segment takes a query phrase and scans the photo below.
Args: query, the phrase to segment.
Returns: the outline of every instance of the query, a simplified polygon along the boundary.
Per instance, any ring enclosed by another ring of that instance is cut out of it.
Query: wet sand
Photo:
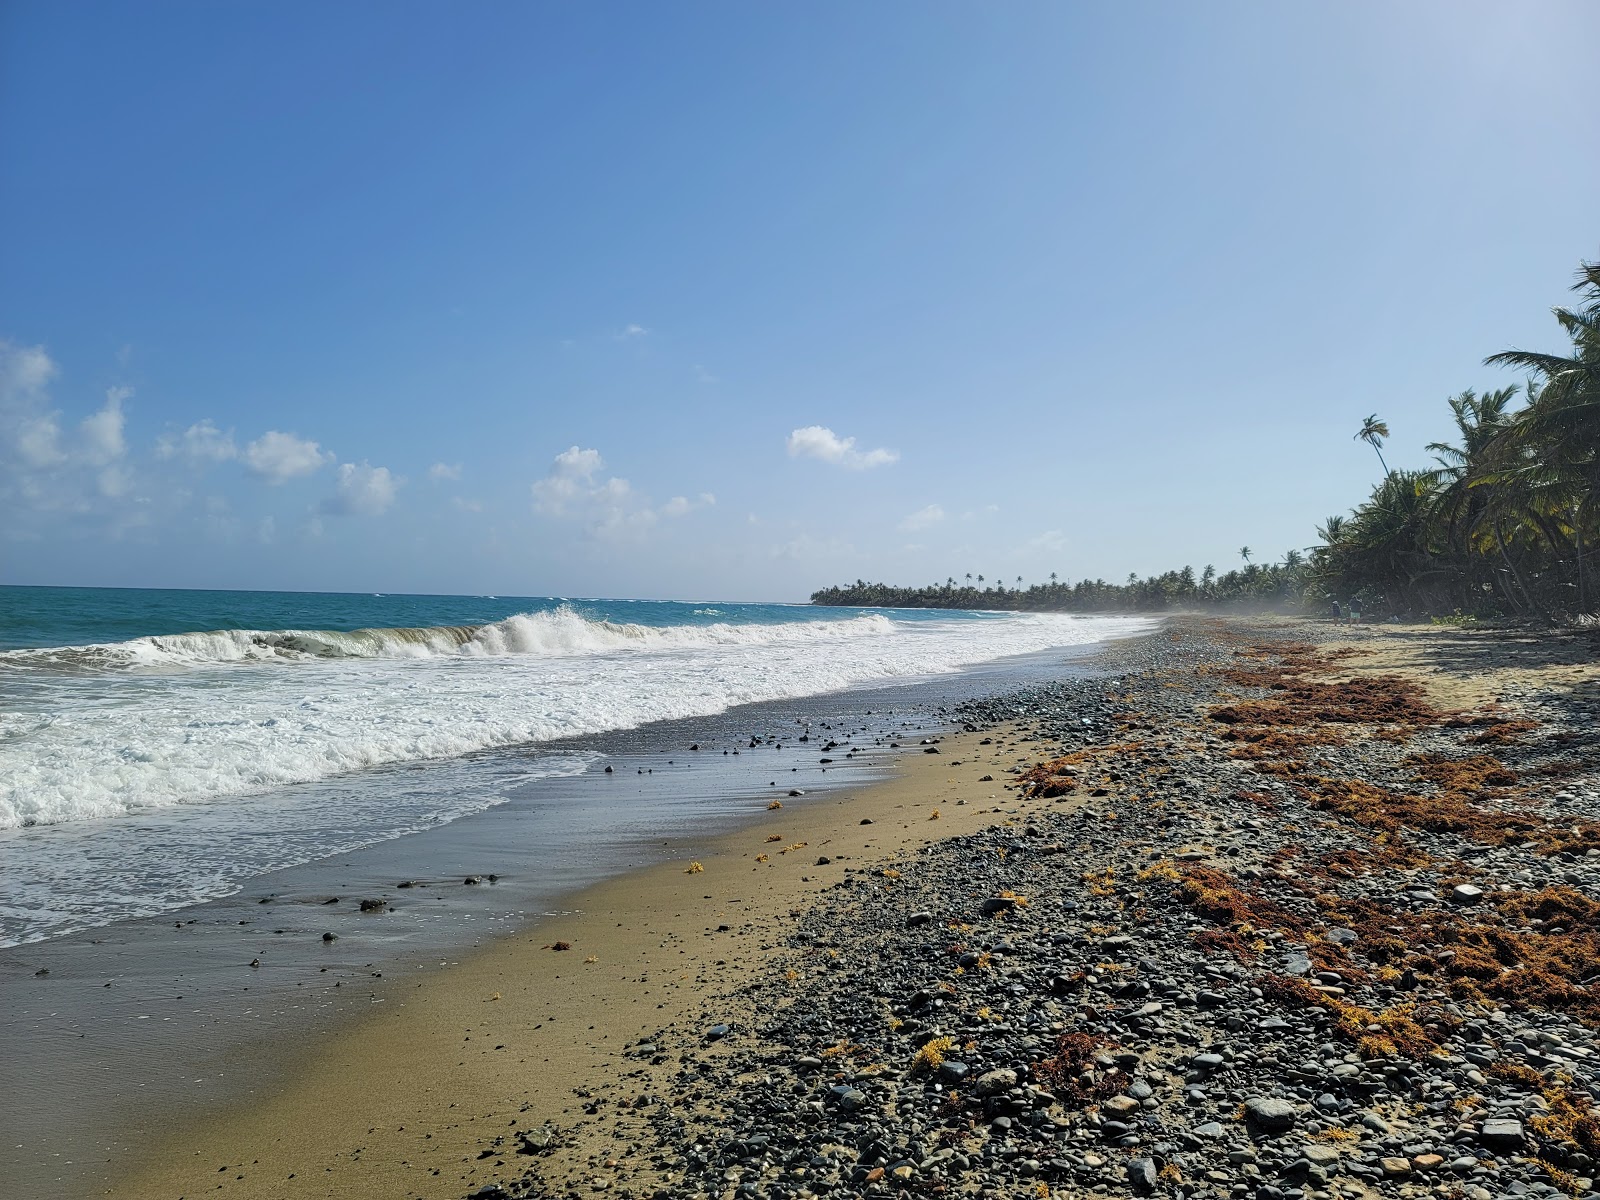
[[[245,1197],[448,1197],[462,1195],[498,1175],[495,1164],[515,1155],[509,1147],[497,1153],[492,1140],[512,1129],[562,1122],[583,1104],[584,1083],[627,1076],[645,1092],[651,1067],[626,1050],[666,1024],[693,1015],[708,995],[724,995],[746,972],[759,971],[764,946],[793,907],[840,882],[846,872],[947,835],[1010,819],[1027,807],[981,779],[1019,761],[1015,744],[982,746],[974,734],[949,736],[932,756],[915,747],[897,759],[898,777],[851,794],[769,810],[755,826],[711,840],[699,855],[700,872],[676,860],[591,886],[572,898],[569,913],[539,921],[523,933],[489,943],[454,966],[417,980],[388,1004],[291,1067],[273,1096],[230,1108],[141,1149],[130,1169],[104,1193],[127,1198],[221,1195]],[[746,1017],[731,1006],[720,1014],[728,1022]]]
[[[769,822],[766,804],[781,797],[791,818],[884,776],[897,756],[890,745],[946,728],[948,704],[1028,680],[1083,673],[1096,648],[1084,647],[988,664],[957,675],[782,703],[747,706],[709,720],[664,723],[558,746],[593,756],[592,768],[581,776],[540,780],[506,803],[426,831],[258,877],[235,896],[0,951],[0,1128],[0,1173],[28,1196],[99,1194],[137,1162],[166,1156],[164,1134],[192,1128],[198,1115],[243,1110],[289,1088],[308,1062],[373,1014],[414,1004],[419,983],[452,973],[483,946],[572,910],[582,889],[647,865],[704,857],[711,838],[750,822]],[[390,908],[360,913],[362,899],[386,901]]]

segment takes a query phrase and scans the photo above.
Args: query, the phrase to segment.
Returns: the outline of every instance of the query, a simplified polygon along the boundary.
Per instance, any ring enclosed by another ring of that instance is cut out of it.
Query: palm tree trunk
[[[1578,611],[1585,614],[1588,610],[1585,567],[1584,560],[1584,541],[1581,514],[1575,513],[1574,529],[1575,534],[1577,566],[1578,602]]]
[[[1526,608],[1538,615],[1544,614],[1535,600],[1513,559],[1508,553],[1503,533],[1502,519],[1497,513],[1494,522],[1497,547],[1502,558],[1513,577],[1526,602]]]

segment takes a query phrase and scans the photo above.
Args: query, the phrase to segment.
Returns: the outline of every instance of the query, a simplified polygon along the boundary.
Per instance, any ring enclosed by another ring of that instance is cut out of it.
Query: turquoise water
[[[634,600],[568,599],[545,597],[408,595],[251,591],[126,589],[0,586],[0,650],[33,647],[60,647],[125,641],[141,637],[226,629],[350,631],[365,628],[415,628],[487,624],[519,614],[552,611],[565,605],[588,619],[636,623],[648,626],[711,625],[721,621],[769,624],[797,620],[849,619],[856,611],[781,604],[716,604]],[[905,610],[898,618],[912,621],[940,616],[919,610]],[[945,617],[983,620],[988,614],[944,614]]]

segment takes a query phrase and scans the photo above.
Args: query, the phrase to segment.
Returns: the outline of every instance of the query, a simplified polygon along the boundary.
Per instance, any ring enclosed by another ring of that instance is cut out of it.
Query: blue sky
[[[1600,255],[1600,112],[1589,84],[1600,11],[1594,3],[996,4],[8,3],[0,20],[0,582],[783,599],[856,576],[922,583],[954,574],[1106,576],[1281,555],[1371,487],[1378,463],[1350,434],[1374,410],[1392,426],[1391,465],[1419,465],[1448,429],[1447,394],[1515,380],[1479,364],[1496,349],[1559,346],[1552,319],[1580,258]]]

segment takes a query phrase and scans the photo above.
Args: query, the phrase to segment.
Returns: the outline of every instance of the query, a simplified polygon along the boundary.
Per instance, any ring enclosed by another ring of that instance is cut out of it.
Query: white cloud
[[[133,487],[133,477],[128,468],[122,465],[109,465],[99,472],[97,479],[98,491],[107,498],[119,498],[125,496]]]
[[[604,468],[604,461],[597,450],[580,448],[576,445],[556,456],[546,477],[531,485],[536,511],[549,515],[564,515],[568,504],[593,490],[593,477]]]
[[[715,504],[715,496],[705,491],[692,501],[683,496],[672,497],[658,512],[652,508],[649,499],[635,491],[626,479],[604,475],[605,463],[598,450],[573,446],[555,457],[546,476],[530,485],[535,512],[548,516],[582,520],[591,536],[606,538],[648,530],[662,517],[681,517],[694,510]]]
[[[330,452],[323,452],[317,442],[299,438],[294,434],[275,431],[269,431],[248,445],[241,456],[248,469],[267,480],[270,484],[279,485],[294,477],[309,474],[334,461],[336,456]]]
[[[398,489],[404,484],[405,480],[392,474],[385,466],[374,467],[364,461],[358,464],[347,463],[340,465],[337,473],[335,494],[325,499],[319,507],[320,512],[330,515],[380,515],[389,509],[395,501]]]
[[[452,506],[459,511],[471,513],[480,513],[483,509],[483,505],[479,500],[467,499],[456,495],[451,501]]]
[[[1032,551],[1060,551],[1066,549],[1068,545],[1068,540],[1065,534],[1059,530],[1049,530],[1029,540],[1025,545],[1026,549]]]
[[[181,457],[192,463],[221,462],[236,458],[239,453],[231,431],[223,433],[211,420],[207,419],[191,425],[180,435],[166,434],[159,438],[156,445],[156,453],[159,458],[166,459]]]
[[[693,502],[684,496],[671,497],[660,509],[661,515],[670,518],[682,517],[697,509],[714,506],[716,502],[714,494],[703,491]]]
[[[15,449],[24,466],[37,469],[50,467],[64,462],[67,456],[60,447],[60,429],[53,412],[31,416],[25,416],[19,419],[13,436]]]
[[[693,371],[696,382],[703,384],[713,384],[719,382],[718,378],[700,363],[693,366]]]
[[[43,346],[18,346],[0,339],[0,452],[8,459],[14,459],[18,469],[27,471],[44,469],[65,462],[66,455],[61,446],[58,414],[49,409],[48,386],[58,371]]]
[[[794,429],[787,437],[787,447],[790,457],[811,457],[853,469],[865,469],[895,463],[899,458],[898,451],[882,448],[866,451],[856,450],[856,439],[852,437],[841,437],[820,424]]]
[[[17,346],[5,341],[0,341],[0,398],[41,393],[58,372],[56,366],[42,346],[27,347]]]
[[[931,504],[909,515],[900,522],[899,527],[902,531],[911,532],[922,530],[930,527],[944,520],[946,515],[941,506],[936,504]]]
[[[127,449],[123,403],[133,392],[125,387],[109,388],[103,406],[81,420],[72,434],[64,433],[62,414],[53,408],[48,388],[59,372],[43,346],[25,347],[0,340],[0,508],[37,514],[49,513],[106,517],[107,531],[114,537],[148,523],[148,514],[127,507],[149,501],[130,497],[136,478],[126,463]],[[15,520],[5,532],[10,536],[34,536]]]
[[[80,423],[85,460],[92,465],[105,466],[122,457],[126,451],[124,435],[125,421],[121,403],[134,393],[131,388],[113,387],[107,391],[105,405]]]
[[[429,479],[436,482],[445,481],[456,481],[460,479],[462,467],[460,463],[450,464],[442,462],[436,462],[429,469],[427,474]]]
[[[651,331],[641,325],[634,323],[629,323],[614,336],[619,340],[630,340],[648,336]]]

